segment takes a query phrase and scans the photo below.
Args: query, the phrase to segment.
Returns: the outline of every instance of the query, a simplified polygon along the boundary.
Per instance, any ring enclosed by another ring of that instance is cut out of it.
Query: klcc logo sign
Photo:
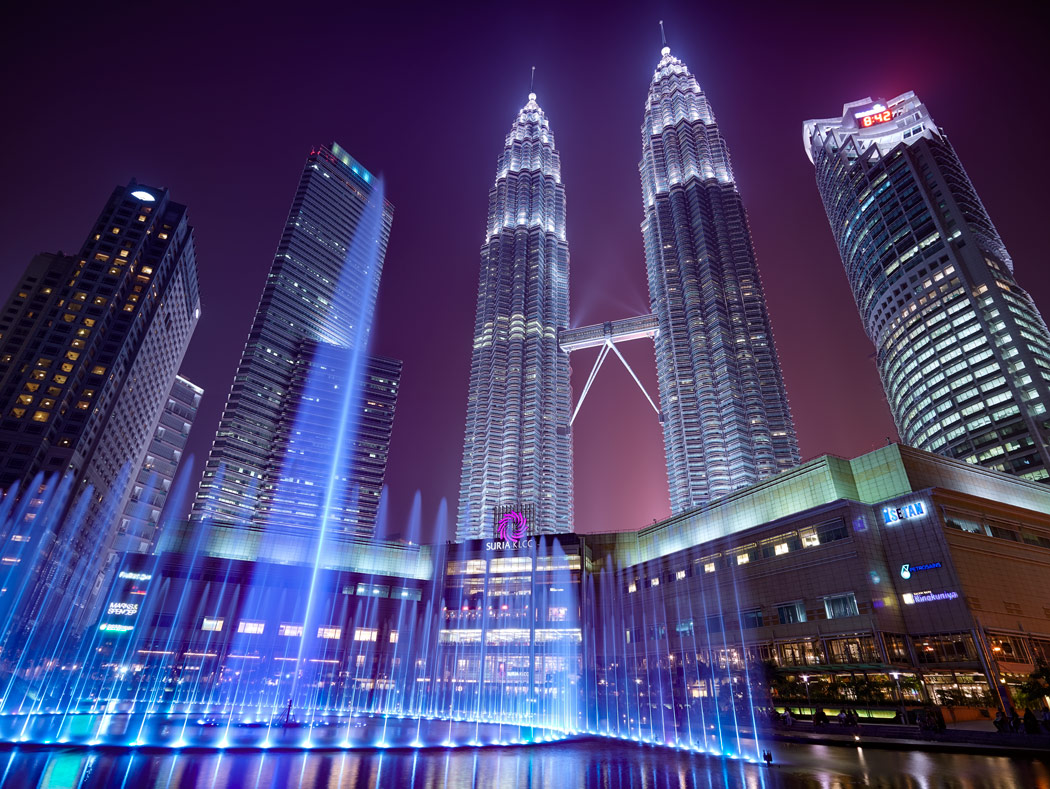
[[[521,547],[532,547],[536,544],[532,538],[525,539],[528,529],[526,516],[522,513],[517,511],[509,511],[501,516],[496,527],[496,534],[497,540],[486,543],[486,548],[503,550]]]

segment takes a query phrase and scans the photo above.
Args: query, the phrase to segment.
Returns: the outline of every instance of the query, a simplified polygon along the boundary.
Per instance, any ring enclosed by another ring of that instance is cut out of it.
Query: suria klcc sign
[[[909,520],[925,516],[927,512],[925,505],[922,501],[914,501],[895,508],[891,507],[886,507],[882,508],[882,512],[885,524],[890,525],[900,521]]]
[[[536,540],[527,537],[528,529],[527,519],[524,513],[514,510],[503,513],[496,524],[496,540],[487,542],[486,549],[491,550],[511,550],[523,547],[534,547]]]

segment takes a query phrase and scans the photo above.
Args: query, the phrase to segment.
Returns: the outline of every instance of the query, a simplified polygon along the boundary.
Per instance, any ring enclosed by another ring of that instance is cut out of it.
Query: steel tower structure
[[[641,176],[644,216],[642,223],[651,305],[658,322],[655,350],[672,514],[681,512],[798,465],[799,451],[744,208],[732,171],[727,147],[704,93],[687,67],[664,46],[650,86],[642,128]]]
[[[559,332],[568,327],[568,282],[569,256],[565,230],[566,206],[559,156],[547,117],[532,94],[517,115],[498,160],[495,183],[490,191],[486,238],[482,247],[457,524],[458,540],[491,535],[499,515],[511,509],[525,513],[530,533],[570,532],[573,528],[572,442],[569,427],[571,404],[569,356],[559,345]]]

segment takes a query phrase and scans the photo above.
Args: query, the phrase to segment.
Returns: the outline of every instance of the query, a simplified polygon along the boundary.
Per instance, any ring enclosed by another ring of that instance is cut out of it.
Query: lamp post
[[[904,706],[900,682],[900,672],[894,671],[889,674],[894,679],[896,686],[898,706],[900,706],[901,716],[901,722],[906,724],[906,711]]]
[[[807,701],[807,705],[811,710],[811,716],[812,714],[812,708],[810,699],[809,676],[810,675],[804,674],[800,676],[805,686]]]

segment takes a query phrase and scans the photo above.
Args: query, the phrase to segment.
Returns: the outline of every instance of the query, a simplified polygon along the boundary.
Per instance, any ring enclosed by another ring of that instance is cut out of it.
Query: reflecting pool
[[[4,788],[39,787],[59,788],[126,787],[137,789],[157,787],[210,787],[236,789],[243,787],[417,787],[421,789],[551,787],[666,789],[692,787],[847,787],[872,785],[888,788],[953,788],[1050,789],[1050,764],[1047,760],[773,743],[774,767],[602,740],[587,740],[526,747],[507,747],[331,752],[192,752],[8,749],[0,751],[0,783]]]

